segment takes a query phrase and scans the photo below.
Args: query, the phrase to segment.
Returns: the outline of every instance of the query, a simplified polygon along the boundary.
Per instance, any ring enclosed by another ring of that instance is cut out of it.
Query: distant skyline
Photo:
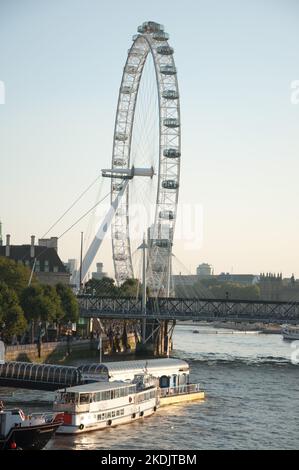
[[[1,199],[0,214],[4,243],[6,233],[11,233],[11,244],[29,244],[31,235],[41,238],[64,211],[104,168],[110,167],[115,112],[122,71],[132,36],[143,21],[152,20],[164,24],[175,52],[182,108],[182,142],[180,204],[198,212],[202,225],[195,247],[188,240],[176,239],[173,252],[192,274],[200,263],[207,262],[214,267],[215,273],[228,272],[241,273],[282,272],[284,277],[299,276],[299,206],[298,202],[299,148],[299,104],[292,100],[292,83],[299,79],[299,3],[295,0],[238,0],[160,1],[142,2],[136,0],[104,2],[97,0],[56,0],[40,2],[33,0],[0,0],[0,88],[5,87],[5,104],[0,98],[0,195]],[[95,229],[88,217],[58,241],[61,259],[79,258],[81,232],[93,234]],[[99,190],[96,186],[48,236],[58,236],[95,203]],[[111,241],[107,239],[99,252],[91,271],[95,271],[96,261],[104,262],[104,270],[112,276]],[[100,194],[106,194],[108,187],[106,182]]]

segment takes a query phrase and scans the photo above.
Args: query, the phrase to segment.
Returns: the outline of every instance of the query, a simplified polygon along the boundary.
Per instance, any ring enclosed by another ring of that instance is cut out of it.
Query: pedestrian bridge
[[[82,384],[82,378],[81,371],[76,367],[65,366],[24,362],[9,361],[2,364],[0,364],[0,386],[28,388],[29,389],[47,390],[52,391],[62,388]]]
[[[169,320],[219,321],[253,322],[270,323],[299,323],[299,302],[262,301],[219,299],[195,299],[173,298],[148,298],[147,302],[146,315],[146,319]],[[78,299],[80,307],[80,316],[90,318],[140,319],[144,318],[142,311],[142,299],[130,298],[100,297],[89,295],[79,295]]]

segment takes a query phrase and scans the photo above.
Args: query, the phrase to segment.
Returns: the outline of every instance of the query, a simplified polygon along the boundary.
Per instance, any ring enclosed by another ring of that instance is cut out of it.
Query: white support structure
[[[82,282],[83,282],[91,266],[106,234],[110,226],[112,220],[117,209],[121,199],[127,187],[129,180],[126,180],[121,184],[122,186],[113,202],[112,203],[96,234],[85,255],[83,259],[82,265],[79,270],[76,274],[75,279],[75,284],[80,288],[80,271],[82,268]]]

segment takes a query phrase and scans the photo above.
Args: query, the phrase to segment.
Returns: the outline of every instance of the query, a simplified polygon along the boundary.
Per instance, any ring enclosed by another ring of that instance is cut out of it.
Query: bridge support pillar
[[[138,344],[136,350],[136,354],[144,355],[159,356],[168,356],[170,351],[172,347],[172,333],[175,325],[175,321],[171,321],[147,320],[145,329],[146,333],[146,337],[145,342]]]

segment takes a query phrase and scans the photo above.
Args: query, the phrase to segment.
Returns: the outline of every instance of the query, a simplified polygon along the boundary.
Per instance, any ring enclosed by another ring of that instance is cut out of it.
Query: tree
[[[27,327],[27,322],[24,316],[22,309],[19,305],[14,305],[8,308],[4,316],[4,320],[5,326],[3,333],[3,337],[5,342],[11,342],[12,338],[16,335],[20,335],[24,333]]]
[[[103,277],[103,278],[99,280],[95,279],[90,279],[85,285],[85,287],[86,293],[90,294],[94,294],[98,296],[107,296],[112,297],[117,295],[118,293],[118,289],[116,285],[115,287],[115,283],[114,279],[107,277]]]
[[[73,322],[77,322],[79,317],[79,307],[78,302],[73,292],[70,287],[60,283],[56,285],[56,292],[60,299],[63,313],[62,319],[66,322],[70,321]]]
[[[50,321],[55,319],[55,303],[53,312],[53,303],[50,296],[45,293],[44,289],[40,284],[35,286],[30,286],[23,290],[21,297],[21,305],[25,314],[26,319],[29,321]]]
[[[21,296],[22,290],[28,286],[29,278],[30,280],[31,271],[26,267],[22,264],[16,262],[5,257],[0,257],[0,281],[4,282],[9,288],[14,290],[19,297]],[[33,282],[35,279],[33,276]]]
[[[51,306],[51,313],[49,317],[48,315],[47,321],[59,322],[63,317],[64,315],[64,311],[62,305],[61,299],[57,292],[55,287],[48,285],[44,285],[42,286],[43,294],[47,299]]]
[[[119,294],[120,296],[131,297],[136,297],[136,296],[141,294],[141,289],[142,287],[139,280],[134,278],[130,278],[132,279],[127,279],[121,286],[119,289]]]
[[[10,341],[14,335],[18,335],[22,334],[26,330],[27,324],[22,308],[20,307],[18,298],[15,292],[7,286],[4,282],[0,282],[0,326],[3,332],[2,335],[5,341]]]

